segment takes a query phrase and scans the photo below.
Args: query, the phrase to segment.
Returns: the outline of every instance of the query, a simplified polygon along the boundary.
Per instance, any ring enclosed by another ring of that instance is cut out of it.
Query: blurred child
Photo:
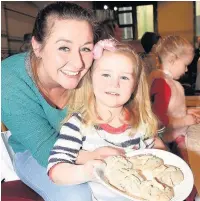
[[[156,33],[152,32],[145,32],[141,39],[141,43],[143,48],[145,51],[145,52],[142,56],[142,58],[145,64],[145,71],[148,76],[153,70],[157,69],[157,64],[158,62],[155,54],[151,51],[154,45],[159,41],[160,37],[161,36]]]
[[[157,126],[157,122],[152,112],[148,90],[148,86],[143,67],[138,55],[132,49],[125,45],[116,43],[114,40],[107,40],[100,41],[95,45],[94,52],[95,61],[82,87],[74,91],[74,94],[71,94],[71,109],[70,113],[61,129],[58,139],[54,146],[49,158],[48,172],[50,177],[55,183],[62,184],[78,184],[95,180],[93,173],[93,167],[104,162],[102,160],[111,155],[124,155],[124,150],[133,150],[149,148],[155,148],[166,149],[161,140],[155,136]],[[109,191],[100,184],[94,182],[90,182],[91,189],[96,200],[107,201],[111,201],[126,200]]]
[[[160,64],[160,69],[152,72],[149,77],[149,80],[151,87],[150,91],[153,104],[153,110],[159,119],[161,124],[167,127],[165,132],[163,136],[163,140],[168,143],[174,141],[178,144],[178,148],[183,158],[187,161],[187,154],[185,144],[185,137],[186,131],[188,126],[195,124],[200,123],[200,110],[196,109],[186,109],[184,89],[181,85],[177,80],[187,71],[187,67],[191,62],[194,55],[194,51],[192,45],[188,41],[183,38],[179,36],[168,36],[159,40],[158,44],[154,47],[154,51],[158,57]]]

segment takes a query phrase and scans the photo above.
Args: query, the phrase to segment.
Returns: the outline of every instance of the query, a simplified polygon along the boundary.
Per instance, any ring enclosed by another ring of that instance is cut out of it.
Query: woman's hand
[[[95,150],[93,152],[94,159],[102,160],[110,156],[114,156],[118,155],[125,156],[125,151],[122,149],[112,147],[106,146],[107,147],[102,147],[98,148]]]

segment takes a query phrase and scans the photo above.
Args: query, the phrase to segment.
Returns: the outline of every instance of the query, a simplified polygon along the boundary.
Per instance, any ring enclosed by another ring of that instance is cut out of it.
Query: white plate
[[[174,189],[174,197],[170,200],[173,201],[182,201],[187,198],[190,193],[192,190],[194,182],[194,180],[192,172],[186,162],[179,157],[174,154],[170,153],[170,152],[157,149],[146,149],[142,150],[137,150],[132,152],[128,154],[129,157],[137,155],[146,154],[150,154],[154,155],[163,159],[165,164],[172,165],[177,167],[180,168],[183,173],[184,177],[184,179],[180,184],[175,186]],[[107,183],[104,174],[104,168],[102,167],[97,167],[95,171],[95,176],[98,178],[99,182],[114,192],[124,197],[134,201],[142,201],[137,199],[136,199],[118,190]]]

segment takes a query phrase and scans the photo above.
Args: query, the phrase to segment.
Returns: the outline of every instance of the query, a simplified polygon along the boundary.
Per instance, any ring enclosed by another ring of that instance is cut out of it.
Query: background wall
[[[7,53],[13,54],[19,52],[20,47],[23,43],[23,37],[25,33],[31,33],[32,31],[36,15],[37,15],[38,9],[35,5],[28,2],[16,2],[12,1],[14,2],[2,2],[1,7],[1,43],[1,47],[2,57],[5,57]]]
[[[174,1],[168,2],[163,2],[165,1],[161,2],[158,2],[158,7],[157,11],[158,15],[158,32],[163,36],[171,34],[176,34],[186,38],[191,42],[193,43],[194,37],[194,24],[193,20],[194,16],[193,9],[193,1],[186,1],[172,2]]]
[[[18,53],[23,43],[23,38],[24,34],[28,33],[32,33],[32,31],[37,13],[38,13],[39,9],[43,8],[46,5],[52,2],[53,1],[28,1],[30,2],[16,1],[17,2],[12,1],[8,2],[5,1],[1,3],[1,55],[1,59],[6,58],[8,55]],[[92,2],[86,1],[83,2],[79,1],[74,1],[74,3],[76,3],[86,8],[92,9]]]
[[[23,42],[23,37],[25,33],[31,33],[33,28],[34,23],[37,12],[47,4],[51,1],[33,1],[25,2],[21,1],[11,2],[2,1],[1,8],[1,25],[2,23],[1,32],[1,40],[2,48],[1,46],[2,58],[7,57],[8,53],[13,54],[18,52]],[[163,1],[158,3],[157,10],[158,32],[163,36],[170,34],[175,34],[180,35],[186,38],[193,43],[194,37],[194,23],[193,19],[194,15],[193,10],[193,1],[183,1],[175,2],[171,1],[167,2]],[[86,8],[93,9],[93,1],[72,1]]]
[[[85,8],[89,8],[92,9],[93,7],[93,2],[91,1],[69,1],[75,3],[79,5],[80,5]],[[32,3],[36,5],[39,9],[41,9],[46,5],[55,1],[32,1]]]

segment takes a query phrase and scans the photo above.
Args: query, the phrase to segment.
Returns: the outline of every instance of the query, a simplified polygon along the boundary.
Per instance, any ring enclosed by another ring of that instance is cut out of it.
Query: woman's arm
[[[46,115],[39,99],[35,93],[29,85],[22,80],[20,80],[12,71],[13,75],[8,75],[8,73],[3,71],[5,77],[2,83],[2,120],[3,122],[11,132],[12,134],[11,138],[14,145],[13,147],[14,151],[18,151],[29,150],[33,156],[38,162],[41,165],[45,167],[47,166],[49,153],[53,146],[56,140],[58,133],[54,127],[50,123]]]

